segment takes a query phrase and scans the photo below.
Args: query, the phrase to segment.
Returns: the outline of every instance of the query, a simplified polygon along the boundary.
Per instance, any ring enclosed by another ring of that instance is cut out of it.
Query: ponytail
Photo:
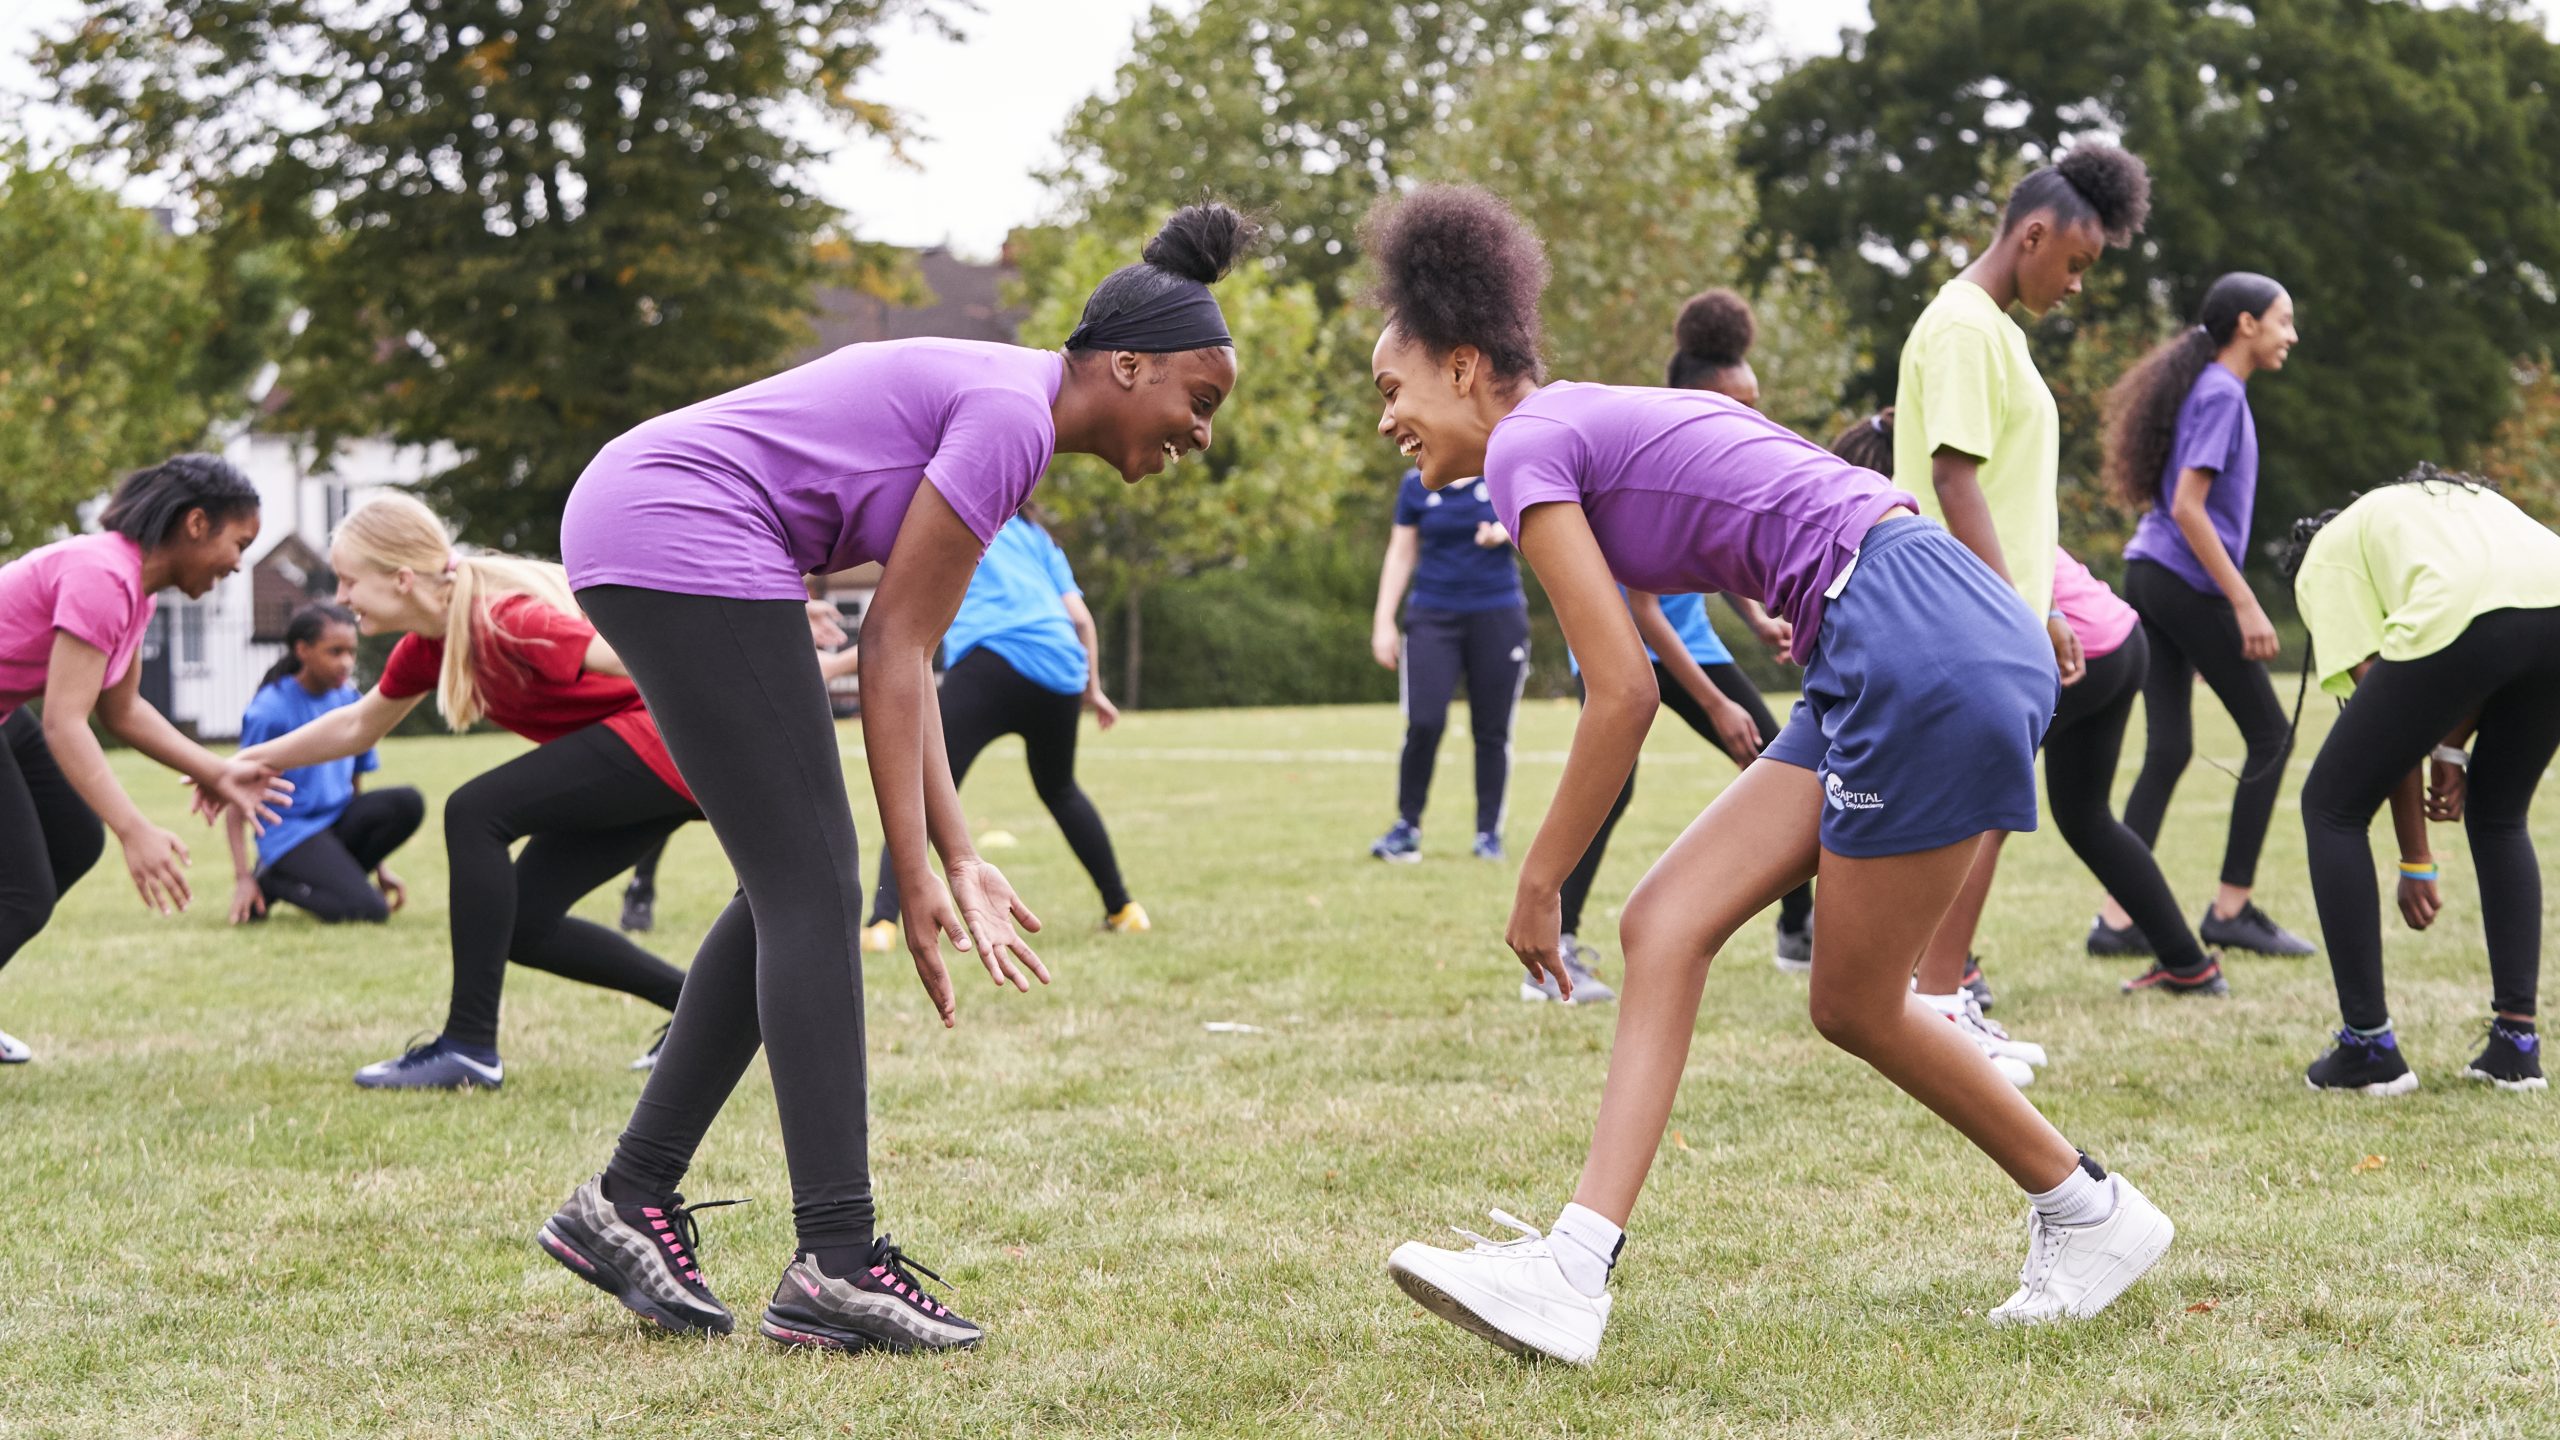
[[[2182,407],[2198,379],[2232,339],[2243,314],[2263,318],[2284,290],[2274,279],[2249,272],[2231,272],[2220,277],[2208,291],[2200,308],[2199,321],[2153,349],[2109,391],[2102,406],[2106,432],[2104,474],[2119,503],[2131,509],[2147,509],[2160,497]]]
[[[348,515],[333,537],[333,547],[351,561],[387,574],[408,570],[422,582],[446,585],[444,649],[437,694],[439,708],[453,732],[465,731],[486,713],[478,676],[480,644],[491,638],[518,639],[501,628],[490,612],[499,601],[519,595],[572,616],[583,616],[560,565],[500,554],[458,554],[440,518],[414,497],[394,491],[378,496]]]
[[[331,603],[315,601],[304,606],[291,617],[284,635],[284,652],[259,680],[253,691],[262,691],[280,680],[296,675],[300,672],[299,646],[319,641],[331,625],[345,625],[353,629],[357,622],[353,613]]]

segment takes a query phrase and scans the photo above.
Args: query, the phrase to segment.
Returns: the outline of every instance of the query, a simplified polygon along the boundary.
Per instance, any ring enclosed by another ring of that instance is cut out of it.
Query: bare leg
[[[1908,990],[1915,952],[1938,926],[1983,850],[1971,840],[1920,853],[1857,860],[1824,851],[1820,861],[1810,1002],[1814,1024],[1828,1040],[1859,1057],[1962,1132],[2030,1193],[2050,1190],[2070,1175],[2079,1154],[1959,1031]]]
[[[1960,987],[1968,958],[1995,879],[1999,857],[2008,832],[1987,832],[1980,838],[1978,854],[1945,917],[1922,954],[1916,973],[1916,987],[1920,993],[1941,996],[1954,994]]]

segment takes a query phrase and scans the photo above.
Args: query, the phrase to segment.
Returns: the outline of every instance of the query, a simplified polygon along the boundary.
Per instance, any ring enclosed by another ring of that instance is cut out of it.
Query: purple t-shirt
[[[648,421],[609,443],[582,474],[563,512],[562,552],[573,588],[610,584],[740,599],[804,599],[803,575],[830,573],[887,557],[919,483],[929,480],[985,546],[1028,499],[1054,455],[1052,407],[1064,376],[1060,354],[992,342],[912,339],[850,345],[794,369]]]
[[[1889,509],[1918,504],[1879,473],[1856,467],[1744,405],[1712,392],[1557,382],[1540,389],[1497,424],[1488,442],[1485,473],[1500,520],[1517,537],[1526,508],[1555,500],[1580,504],[1614,577],[1626,587],[1659,593],[1723,591],[1757,598],[1794,625],[1793,658],[1802,664],[1814,651],[1827,589],[1855,554],[1868,528]]]
[[[44,694],[55,632],[67,633],[103,652],[108,660],[102,688],[111,689],[126,675],[143,640],[156,600],[142,589],[142,553],[134,541],[119,532],[75,536],[34,550],[0,567],[0,720]]]
[[[2219,589],[2178,528],[2171,509],[2180,473],[2191,468],[2215,472],[2205,508],[2215,533],[2235,566],[2242,564],[2248,542],[2258,475],[2258,445],[2244,382],[2220,363],[2207,364],[2182,403],[2154,508],[2142,515],[2124,556],[2161,564],[2200,592],[2219,594]]]

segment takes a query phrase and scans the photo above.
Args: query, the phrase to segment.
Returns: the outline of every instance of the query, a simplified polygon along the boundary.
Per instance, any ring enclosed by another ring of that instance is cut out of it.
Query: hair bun
[[[1173,214],[1144,248],[1141,256],[1147,264],[1205,285],[1223,278],[1259,235],[1259,228],[1251,219],[1224,203],[1209,202],[1184,207]]]
[[[2150,209],[2150,178],[2143,160],[2114,144],[2089,143],[2076,146],[2053,166],[2095,213],[2109,244],[2122,246],[2143,229]]]
[[[1731,289],[1717,287],[1690,298],[1683,307],[1675,326],[1675,340],[1680,350],[1690,358],[1721,370],[1742,364],[1756,337],[1756,320],[1748,301]]]

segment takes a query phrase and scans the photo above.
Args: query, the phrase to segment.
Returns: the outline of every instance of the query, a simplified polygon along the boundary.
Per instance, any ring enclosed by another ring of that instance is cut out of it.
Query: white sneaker
[[[1998,1072],[2015,1087],[2023,1089],[2034,1083],[2036,1073],[2033,1067],[2024,1060],[2002,1053],[1998,1047],[2006,1042],[1997,1041],[1976,1028],[1962,1015],[1945,1015],[1941,1015],[1979,1050]]]
[[[28,1062],[33,1058],[31,1049],[22,1042],[4,1032],[0,1032],[0,1064],[19,1064]]]
[[[2038,1044],[2014,1039],[2000,1024],[1988,1018],[1971,992],[1964,992],[1963,997],[1965,1009],[1959,1023],[1969,1029],[1988,1055],[2020,1061],[2029,1066],[2041,1068],[2048,1063],[2046,1051]]]
[[[1496,1221],[1525,1233],[1522,1239],[1500,1243],[1461,1228],[1457,1232],[1475,1243],[1468,1251],[1452,1251],[1411,1241],[1397,1247],[1388,1261],[1391,1275],[1402,1290],[1432,1313],[1513,1353],[1547,1357],[1577,1366],[1594,1361],[1611,1305],[1610,1296],[1586,1297],[1568,1281],[1540,1231],[1497,1209],[1490,1214]]]
[[[1987,1317],[1994,1326],[2023,1325],[2092,1317],[2104,1309],[2153,1266],[2172,1243],[2175,1231],[2171,1220],[2119,1174],[2106,1180],[2117,1205],[2107,1220],[2083,1226],[2058,1226],[2031,1209],[2029,1216],[2030,1249],[2017,1291]]]

